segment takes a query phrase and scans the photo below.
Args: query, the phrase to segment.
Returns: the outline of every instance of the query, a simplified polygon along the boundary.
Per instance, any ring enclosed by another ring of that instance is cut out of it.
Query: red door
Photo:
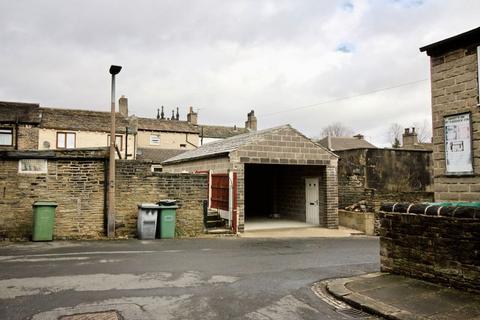
[[[224,210],[227,211],[229,210],[229,181],[228,174],[211,174],[211,195],[210,204],[211,208]]]

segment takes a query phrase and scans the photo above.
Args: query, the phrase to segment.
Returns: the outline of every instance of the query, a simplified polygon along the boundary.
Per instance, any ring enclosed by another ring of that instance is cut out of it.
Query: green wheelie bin
[[[55,211],[58,203],[51,201],[37,201],[33,203],[33,222],[32,241],[49,241],[53,240],[53,233],[55,217]]]
[[[175,200],[166,199],[168,200],[163,200],[158,202],[160,209],[160,226],[158,229],[159,233],[157,238],[166,239],[172,239],[175,237],[176,215],[176,210],[178,207]]]

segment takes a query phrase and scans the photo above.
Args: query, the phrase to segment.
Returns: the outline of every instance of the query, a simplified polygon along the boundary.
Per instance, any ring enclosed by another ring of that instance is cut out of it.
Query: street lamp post
[[[111,120],[110,143],[109,168],[109,175],[108,204],[107,227],[107,234],[108,238],[113,238],[115,235],[115,142],[116,138],[115,115],[115,76],[119,73],[122,68],[121,66],[111,65],[109,71],[112,76],[111,81]]]

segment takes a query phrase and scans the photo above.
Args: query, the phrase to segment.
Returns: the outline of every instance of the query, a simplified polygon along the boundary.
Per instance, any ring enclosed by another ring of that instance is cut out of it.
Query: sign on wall
[[[470,113],[466,113],[444,117],[445,143],[446,174],[473,174],[473,165],[471,133],[471,120]]]

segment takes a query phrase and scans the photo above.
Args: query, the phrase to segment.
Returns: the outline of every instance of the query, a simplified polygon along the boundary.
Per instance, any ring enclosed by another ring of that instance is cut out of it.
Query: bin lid
[[[160,207],[160,206],[154,203],[140,203],[139,205],[138,203],[138,208],[147,209],[159,209]]]
[[[176,203],[177,201],[173,199],[164,199],[157,202],[158,205],[163,206],[176,206]]]
[[[162,209],[176,209],[180,207],[176,205],[175,205],[160,205],[159,208]]]
[[[41,200],[37,201],[35,201],[32,206],[46,206],[57,207],[58,205],[55,201]]]

